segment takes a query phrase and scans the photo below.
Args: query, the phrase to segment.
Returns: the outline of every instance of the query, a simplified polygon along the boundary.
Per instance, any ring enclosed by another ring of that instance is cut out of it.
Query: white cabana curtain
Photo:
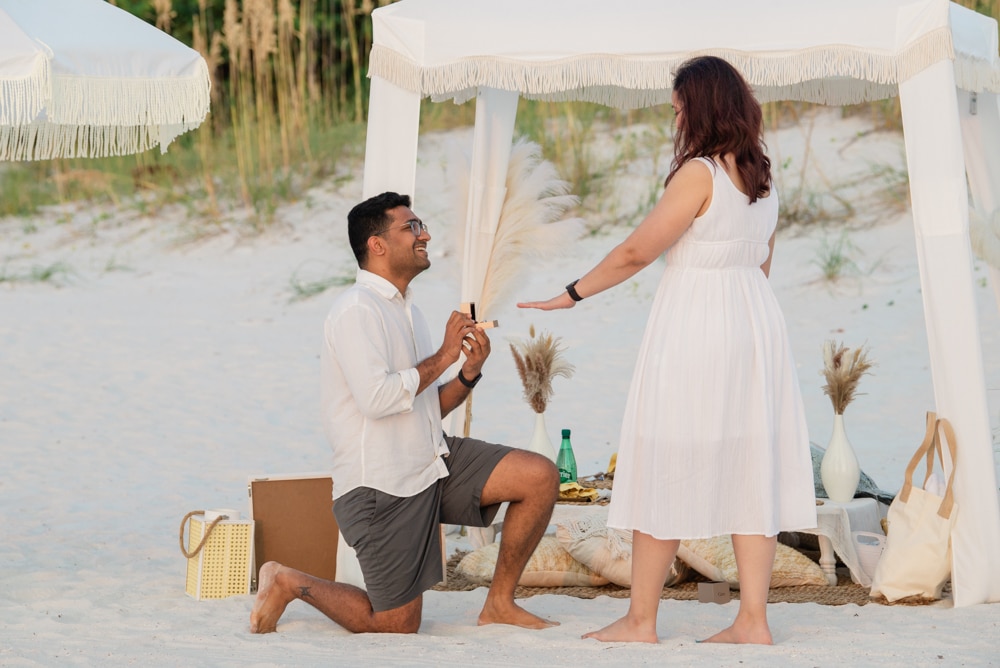
[[[374,44],[369,62],[372,85],[365,194],[387,189],[412,192],[413,176],[394,182],[377,175],[379,187],[369,189],[367,177],[404,169],[390,163],[415,160],[416,125],[414,105],[400,106],[397,89],[436,100],[477,98],[476,146],[493,147],[474,159],[467,235],[488,235],[496,211],[490,196],[498,193],[496,175],[508,160],[511,137],[506,119],[493,118],[511,105],[509,94],[556,100],[588,100],[626,109],[668,102],[673,73],[678,65],[693,55],[712,54],[725,58],[741,70],[762,100],[792,99],[842,105],[900,94],[936,407],[926,407],[951,420],[960,443],[955,490],[960,510],[954,536],[953,594],[957,607],[1000,599],[1000,515],[972,278],[966,170],[978,205],[991,212],[1000,199],[1000,120],[995,93],[1000,92],[996,22],[944,0],[719,0],[708,4],[683,0],[636,0],[611,6],[603,0],[463,0],[403,0],[373,12]],[[464,267],[463,299],[475,299],[475,267]],[[978,93],[977,116],[961,111],[969,96],[963,91]],[[402,146],[398,152],[381,140],[390,134]]]

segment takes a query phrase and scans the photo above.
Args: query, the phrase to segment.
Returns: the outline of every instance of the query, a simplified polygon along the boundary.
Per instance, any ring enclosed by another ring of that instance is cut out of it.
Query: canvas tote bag
[[[927,415],[927,431],[923,442],[914,455],[906,469],[903,487],[890,506],[887,516],[888,532],[885,549],[874,572],[871,597],[882,595],[890,602],[915,596],[931,599],[939,599],[944,585],[950,576],[952,561],[950,537],[958,512],[953,496],[954,466],[957,454],[954,431],[947,419],[936,419],[936,414],[930,411]],[[939,459],[944,467],[942,436],[949,449],[952,466],[943,497],[913,485],[913,475],[922,458],[926,461],[925,485],[932,476],[935,458]]]

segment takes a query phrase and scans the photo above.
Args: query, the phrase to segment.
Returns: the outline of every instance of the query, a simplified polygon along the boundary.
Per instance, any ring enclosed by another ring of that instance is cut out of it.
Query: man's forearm
[[[449,360],[440,350],[416,365],[416,369],[419,375],[419,383],[416,394],[420,394],[445,372],[457,359]]]
[[[463,403],[472,390],[466,386],[456,377],[449,382],[439,387],[439,396],[441,413],[442,417],[446,416],[452,411]]]

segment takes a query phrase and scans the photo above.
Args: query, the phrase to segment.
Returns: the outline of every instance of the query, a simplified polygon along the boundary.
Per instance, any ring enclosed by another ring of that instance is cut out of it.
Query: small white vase
[[[840,503],[846,503],[853,500],[860,478],[860,468],[857,458],[849,441],[846,436],[842,414],[835,415],[832,435],[822,460],[820,470],[822,483],[830,500]]]
[[[528,450],[535,452],[544,456],[555,462],[557,455],[556,450],[547,432],[544,416],[544,413],[536,413],[536,418],[535,425],[532,437],[527,447]]]

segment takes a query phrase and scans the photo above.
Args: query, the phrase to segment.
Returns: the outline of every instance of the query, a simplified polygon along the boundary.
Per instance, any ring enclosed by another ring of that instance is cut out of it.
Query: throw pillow
[[[603,518],[596,515],[587,515],[580,518],[557,525],[556,536],[563,548],[578,561],[616,585],[627,587],[631,587],[632,537],[631,532],[608,528]],[[690,572],[684,562],[675,559],[669,572],[665,586],[671,586],[685,580]]]
[[[545,536],[541,540],[537,548],[530,558],[518,582],[521,586],[546,587],[597,586],[607,585],[610,580],[597,574],[575,559],[563,548],[555,537]],[[473,580],[485,583],[492,581],[499,549],[499,543],[490,543],[466,555],[457,566],[457,571]]]
[[[700,574],[713,581],[726,582],[733,588],[739,588],[738,572],[731,537],[727,535],[706,539],[682,540],[677,556]],[[778,542],[770,586],[774,588],[780,587],[806,585],[828,585],[827,580],[820,566],[798,551]]]

